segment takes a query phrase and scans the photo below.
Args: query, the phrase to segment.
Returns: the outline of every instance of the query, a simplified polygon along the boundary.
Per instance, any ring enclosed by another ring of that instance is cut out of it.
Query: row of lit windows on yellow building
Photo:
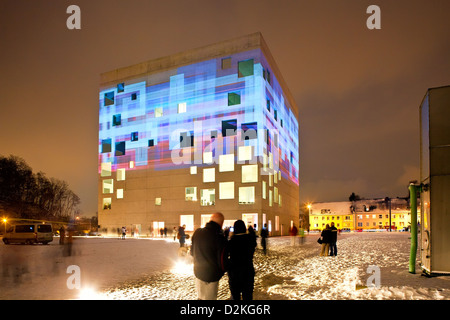
[[[337,216],[323,215],[319,216],[313,215],[309,216],[310,230],[323,230],[327,224],[331,226],[331,222],[334,222],[335,227],[339,229],[347,229],[351,230],[358,229],[384,229],[389,228],[389,214],[383,214],[355,214],[356,221],[354,221],[353,215],[335,215]],[[391,228],[397,229],[407,227],[410,225],[410,214],[406,212],[402,213],[391,214]]]

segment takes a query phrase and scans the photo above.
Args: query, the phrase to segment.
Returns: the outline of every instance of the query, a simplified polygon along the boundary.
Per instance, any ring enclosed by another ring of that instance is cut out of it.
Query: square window
[[[203,206],[208,206],[215,205],[215,189],[201,189],[201,195],[200,193],[201,199],[200,205]]]
[[[155,198],[155,205],[160,206],[162,202],[161,198],[160,197],[156,197],[158,198]]]
[[[123,168],[121,169],[117,169],[116,177],[117,181],[124,181],[125,179],[125,169]]]
[[[203,155],[203,163],[208,164],[209,164],[213,163],[213,153],[211,152],[204,152]]]
[[[155,118],[162,117],[163,115],[163,107],[157,107],[154,112],[155,114]]]
[[[123,142],[116,142],[115,145],[115,156],[120,156],[125,155],[125,141],[121,141]]]
[[[117,199],[123,199],[123,189],[117,189]]]
[[[253,58],[248,60],[238,62],[238,77],[244,77],[253,75],[254,73],[253,68],[254,70],[254,62]]]
[[[149,139],[148,142],[148,147],[153,147],[154,145],[154,139]]]
[[[229,93],[228,94],[228,106],[230,106],[237,105],[241,103],[241,99],[240,94],[233,92]]]
[[[255,187],[239,187],[239,204],[251,204],[255,203]]]
[[[186,225],[186,227],[185,231],[194,231],[194,215],[180,215],[180,226]]]
[[[252,146],[240,146],[238,149],[238,161],[251,161],[252,159]]]
[[[114,126],[118,126],[121,125],[121,114],[116,114],[118,115],[113,115],[112,125]]]
[[[102,177],[107,176],[111,176],[111,162],[105,162],[107,163],[102,163],[101,166],[101,175]]]
[[[131,135],[131,141],[138,141],[138,132],[132,132]]]
[[[245,183],[258,182],[258,165],[254,164],[256,165],[243,165],[242,168],[242,183]]]
[[[106,106],[113,105],[114,103],[114,91],[110,92],[108,92],[104,94],[104,106]]]
[[[225,155],[220,155],[219,158],[219,172],[235,171],[234,170],[234,154],[227,154]]]
[[[137,93],[132,93],[131,96],[131,100],[136,100],[137,98]]]
[[[234,182],[222,182],[220,183],[219,184],[219,199],[234,199]]]
[[[112,144],[112,140],[110,139],[106,139],[102,140],[102,153],[104,153],[111,152]]]
[[[230,136],[235,136],[237,133],[237,119],[233,119],[231,120],[226,120],[222,121],[222,135],[223,137]]]
[[[204,168],[203,171],[203,182],[205,183],[210,182],[214,182],[215,180],[215,168]]]
[[[193,132],[184,132],[180,133],[180,148],[191,147],[195,146],[194,145],[194,136]],[[189,133],[190,135],[187,134]]]
[[[197,191],[197,187],[186,187],[185,190],[185,200],[188,201],[197,201],[197,197],[196,193]]]
[[[181,102],[183,103],[179,103],[178,106],[178,113],[185,113],[187,109],[187,105],[186,102]]]
[[[121,83],[117,84],[117,92],[119,93],[124,92],[124,83]]]
[[[197,174],[197,166],[191,166],[190,169],[190,174]]]
[[[230,57],[228,58],[223,58],[221,62],[221,67],[224,71],[224,69],[227,69],[231,68],[231,59]]]
[[[111,209],[111,200],[113,199],[109,198],[103,198],[103,210]]]
[[[243,123],[241,124],[242,134],[242,140],[258,139],[257,138],[257,122],[253,122],[249,123]]]
[[[112,194],[113,192],[113,179],[106,179],[104,180],[103,181],[103,193],[106,194]]]

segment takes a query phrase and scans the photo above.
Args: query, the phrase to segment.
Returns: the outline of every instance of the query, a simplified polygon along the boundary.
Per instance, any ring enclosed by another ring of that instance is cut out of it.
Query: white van
[[[31,244],[38,243],[47,244],[53,240],[53,233],[51,224],[39,223],[32,223],[28,224],[19,224],[11,226],[7,229],[2,241],[6,244],[13,243],[22,243]]]

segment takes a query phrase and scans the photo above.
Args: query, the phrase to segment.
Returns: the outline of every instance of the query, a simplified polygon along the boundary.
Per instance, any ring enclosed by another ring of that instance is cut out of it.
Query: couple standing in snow
[[[337,244],[336,246],[337,238],[337,229],[334,225],[334,222],[331,222],[331,227],[327,223],[325,229],[322,231],[321,236],[322,237],[321,248],[320,256],[337,256]]]
[[[254,277],[255,273],[253,265],[253,256],[256,246],[256,237],[248,233],[245,224],[242,220],[237,220],[234,224],[234,228],[233,233],[229,241],[225,237],[222,231],[222,226],[224,221],[224,217],[222,213],[218,212],[212,214],[210,220],[204,228],[197,229],[192,238],[191,254],[194,260],[194,272],[196,279],[196,288],[199,300],[217,300],[218,289],[219,281],[226,271],[228,274],[230,290],[233,300],[240,300],[242,295],[243,300],[252,300],[253,294]]]

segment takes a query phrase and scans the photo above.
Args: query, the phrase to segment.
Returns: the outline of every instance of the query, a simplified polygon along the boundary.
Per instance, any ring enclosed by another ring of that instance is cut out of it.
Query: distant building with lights
[[[410,209],[408,200],[404,198],[394,198],[390,199],[366,199],[354,201],[332,202],[313,203],[309,209],[309,218],[310,230],[315,231],[323,230],[327,224],[331,225],[331,221],[335,223],[336,228],[343,230],[400,230],[410,227],[411,219]]]
[[[193,231],[206,223],[213,212],[222,212],[225,216],[225,225],[231,226],[236,219],[242,219],[249,225],[256,224],[259,230],[266,222],[272,235],[288,234],[290,226],[298,223],[299,201],[299,140],[298,109],[261,34],[257,33],[126,67],[101,74],[99,98],[98,183],[98,210],[99,232],[113,233],[124,225],[135,235],[157,235],[162,227],[171,230],[186,223],[187,231]]]

